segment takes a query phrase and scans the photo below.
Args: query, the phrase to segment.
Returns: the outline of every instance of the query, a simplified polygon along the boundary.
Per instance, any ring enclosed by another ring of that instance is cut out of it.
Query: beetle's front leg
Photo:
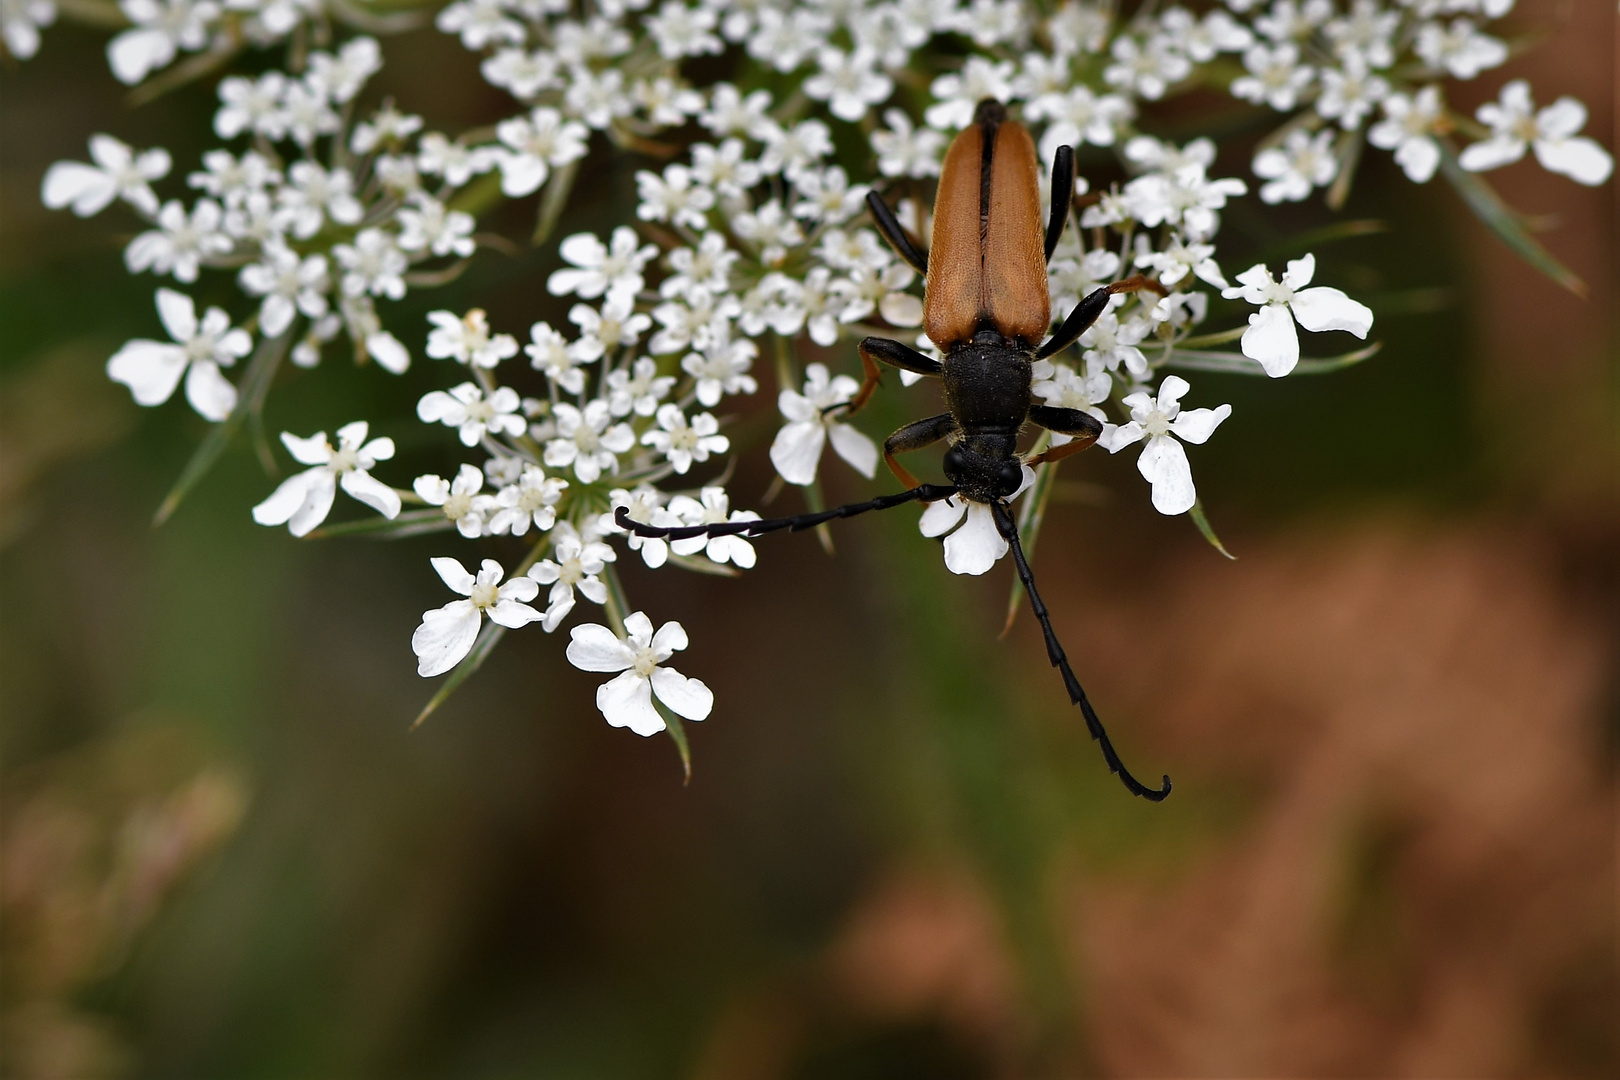
[[[869,191],[865,200],[870,214],[880,233],[900,257],[919,275],[927,275],[928,256],[910,237],[886,203],[876,192]]]
[[[858,351],[863,363],[864,379],[856,394],[849,402],[828,407],[824,413],[841,410],[846,417],[862,408],[881,380],[879,361],[898,368],[927,376],[938,376],[942,369],[941,363],[895,340],[868,336],[859,343]]]
[[[911,423],[894,432],[884,443],[884,458],[894,475],[908,488],[917,488],[920,482],[897,462],[895,455],[924,448],[947,437],[957,430],[957,425],[951,415],[946,413]]]
[[[1023,462],[1030,466],[1060,460],[1092,445],[1101,434],[1104,426],[1096,418],[1080,410],[1042,405],[1033,405],[1029,411],[1029,420],[1052,432],[1071,436],[1071,442],[1049,448],[1042,453]]]

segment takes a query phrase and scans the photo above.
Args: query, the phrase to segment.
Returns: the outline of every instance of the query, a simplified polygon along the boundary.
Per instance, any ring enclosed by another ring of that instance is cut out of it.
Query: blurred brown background
[[[442,600],[425,562],[452,541],[295,543],[247,518],[270,483],[239,447],[160,531],[149,517],[203,429],[182,407],[139,411],[100,369],[120,341],[152,332],[152,281],[123,274],[115,213],[85,223],[38,208],[39,176],[98,129],[175,151],[177,175],[192,167],[211,108],[203,93],[131,110],[106,72],[97,35],[64,24],[47,32],[41,56],[5,72],[0,112],[0,674],[5,685],[0,1025],[5,1077],[677,1077],[695,1080],[940,1077],[1609,1077],[1620,1075],[1616,963],[1614,185],[1588,190],[1525,162],[1490,176],[1513,206],[1548,219],[1544,240],[1592,289],[1583,302],[1520,265],[1439,183],[1415,189],[1379,154],[1368,155],[1346,214],[1389,222],[1389,231],[1320,248],[1320,278],[1373,303],[1385,351],[1362,367],[1317,381],[1194,380],[1201,404],[1232,400],[1235,416],[1192,460],[1210,515],[1239,562],[1217,557],[1185,522],[1153,515],[1128,456],[1073,461],[1035,564],[1077,668],[1139,776],[1173,775],[1177,792],[1160,807],[1131,799],[1105,771],[1024,618],[997,641],[1009,574],[953,579],[909,518],[849,523],[831,560],[803,537],[761,542],[761,566],[741,582],[624,570],[638,605],[685,621],[695,643],[683,668],[717,689],[716,714],[692,732],[695,778],[684,788],[672,746],[606,728],[556,640],[520,633],[420,732],[405,730],[430,688],[415,677],[407,639],[420,611]],[[1523,1],[1520,21],[1554,28],[1542,46],[1461,90],[1469,110],[1512,76],[1589,104],[1589,133],[1614,146],[1614,5]],[[444,377],[424,362],[398,383],[329,361],[272,397],[271,425],[301,431],[393,415]],[[501,113],[498,95],[477,96],[460,50],[424,33],[390,44],[382,89],[449,129]],[[482,303],[504,330],[562,311],[540,288],[550,252],[490,264],[421,308]],[[1233,209],[1227,231],[1275,264],[1319,207],[1263,218]],[[631,181],[619,167],[579,209],[581,227],[598,228]],[[395,478],[438,464],[416,430],[383,426],[403,447]],[[766,487],[757,445],[732,490],[747,501]],[[870,429],[919,414],[916,399],[889,393]]]

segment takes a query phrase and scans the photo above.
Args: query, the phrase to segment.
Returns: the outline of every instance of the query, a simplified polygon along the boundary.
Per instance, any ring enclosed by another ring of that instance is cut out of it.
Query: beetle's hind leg
[[[891,209],[877,193],[869,191],[866,197],[867,207],[880,233],[901,258],[920,275],[926,275],[928,256],[908,235]]]
[[[911,423],[897,430],[885,441],[883,450],[884,458],[894,475],[909,488],[919,487],[919,481],[897,462],[895,455],[924,448],[949,436],[957,430],[957,425],[950,413],[945,413]]]
[[[863,363],[864,377],[861,386],[849,402],[827,407],[822,413],[840,412],[845,416],[851,415],[863,407],[882,379],[878,362],[926,376],[938,376],[942,369],[941,363],[895,340],[868,336],[859,343],[858,351]]]
[[[1102,423],[1089,414],[1079,410],[1041,405],[1033,405],[1029,412],[1029,420],[1050,431],[1071,436],[1071,441],[1058,446],[1053,446],[1023,463],[1030,466],[1059,460],[1092,446],[1103,430]]]

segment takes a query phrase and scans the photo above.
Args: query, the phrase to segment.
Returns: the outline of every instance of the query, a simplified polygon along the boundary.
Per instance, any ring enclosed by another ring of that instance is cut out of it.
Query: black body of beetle
[[[1066,225],[1075,175],[1071,147],[1059,147],[1053,164],[1051,209],[1043,237],[1033,141],[998,101],[986,100],[977,106],[974,124],[956,137],[946,154],[936,198],[933,246],[925,256],[875,191],[866,197],[874,222],[898,255],[926,278],[924,331],[944,355],[940,362],[892,339],[869,337],[858,344],[866,379],[849,404],[832,408],[849,413],[862,407],[880,380],[880,363],[941,379],[948,412],[903,426],[884,442],[884,457],[907,491],[821,512],[786,518],[667,528],[633,521],[622,506],[615,516],[619,525],[642,536],[674,539],[808,529],[826,521],[918,501],[929,502],[956,496],[988,505],[1041,626],[1049,656],[1110,767],[1133,793],[1158,802],[1172,790],[1168,776],[1157,790],[1141,784],[1124,767],[1059,644],[1025,556],[1007,500],[1021,487],[1024,465],[1056,460],[1090,446],[1102,431],[1101,423],[1085,412],[1033,403],[1032,363],[1070,347],[1107,307],[1112,294],[1157,286],[1139,277],[1101,288],[1086,296],[1042,345],[1051,321],[1046,267]],[[922,484],[898,463],[896,456],[943,440],[950,440],[942,462],[948,485]],[[1017,454],[1017,439],[1027,421],[1072,439],[1026,461]]]

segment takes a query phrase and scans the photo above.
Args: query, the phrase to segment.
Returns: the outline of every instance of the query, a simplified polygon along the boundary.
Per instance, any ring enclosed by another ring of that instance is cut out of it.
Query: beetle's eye
[[[958,482],[963,465],[963,456],[961,450],[958,446],[953,445],[946,450],[943,459],[943,469],[946,475],[953,483]]]
[[[998,494],[1004,497],[1009,497],[1017,491],[1023,480],[1022,468],[1018,460],[1009,460],[1002,465],[998,473],[997,486]]]

